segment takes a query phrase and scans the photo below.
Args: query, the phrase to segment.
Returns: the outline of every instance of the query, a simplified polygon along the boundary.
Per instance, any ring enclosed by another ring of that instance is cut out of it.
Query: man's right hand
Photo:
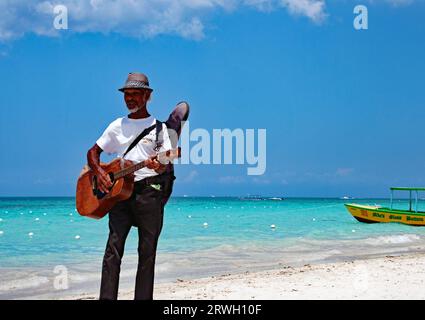
[[[109,190],[113,185],[109,176],[102,168],[100,165],[100,155],[103,150],[96,144],[91,148],[90,148],[87,154],[87,159],[89,167],[92,169],[97,178],[97,186],[100,191],[104,193],[109,193]]]
[[[108,173],[107,173],[100,167],[98,167],[94,172],[97,178],[97,186],[100,191],[104,193],[109,193],[109,189],[111,188],[113,184]]]

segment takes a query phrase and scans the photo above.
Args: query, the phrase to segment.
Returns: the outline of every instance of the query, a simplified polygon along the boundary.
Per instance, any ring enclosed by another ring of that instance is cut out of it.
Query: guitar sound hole
[[[106,196],[108,194],[103,192],[98,189],[97,176],[93,176],[92,185],[93,195],[97,197],[98,200],[100,200]],[[109,191],[112,190],[113,187],[115,183],[114,177],[113,173],[109,173],[110,178],[113,184],[112,185],[109,189]]]

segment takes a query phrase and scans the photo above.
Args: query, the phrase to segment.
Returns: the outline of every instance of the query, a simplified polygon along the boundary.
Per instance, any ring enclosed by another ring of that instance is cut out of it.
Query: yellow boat
[[[425,191],[425,188],[391,187],[391,194],[390,207],[388,208],[375,205],[376,206],[356,204],[345,204],[345,206],[354,218],[361,222],[368,223],[384,223],[393,222],[411,225],[414,226],[425,226],[425,211],[418,211],[418,191]],[[395,190],[402,191],[409,191],[409,209],[405,210],[393,209],[393,194]],[[415,200],[415,205],[413,208],[412,193],[413,191],[416,195]]]

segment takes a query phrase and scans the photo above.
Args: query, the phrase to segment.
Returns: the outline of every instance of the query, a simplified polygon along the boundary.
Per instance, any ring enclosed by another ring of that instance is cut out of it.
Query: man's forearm
[[[102,149],[96,144],[88,151],[87,156],[87,162],[90,168],[96,171],[100,168],[100,154],[102,151]]]

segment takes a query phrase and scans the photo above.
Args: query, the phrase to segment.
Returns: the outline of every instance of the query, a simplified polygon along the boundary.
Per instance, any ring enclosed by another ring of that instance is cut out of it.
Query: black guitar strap
[[[162,146],[163,140],[162,123],[161,121],[157,120],[156,121],[156,141],[155,139],[156,145],[154,149],[157,153],[159,151]]]
[[[157,119],[155,124],[143,130],[133,141],[129,146],[123,155],[122,158],[124,158],[127,153],[133,149],[140,141],[140,140],[152,131],[152,129],[156,128],[156,144],[155,151],[157,151],[161,148],[162,144],[159,139],[160,139],[160,134],[162,130],[162,122],[158,120]]]

